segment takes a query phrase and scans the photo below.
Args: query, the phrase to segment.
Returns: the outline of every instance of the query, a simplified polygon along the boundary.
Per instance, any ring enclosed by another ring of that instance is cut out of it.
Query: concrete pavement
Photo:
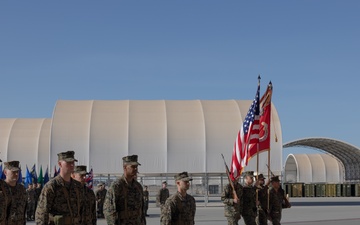
[[[292,208],[283,210],[282,224],[313,225],[360,225],[360,198],[356,197],[341,197],[337,198],[291,198]],[[219,200],[213,199],[205,207],[203,201],[197,201],[197,209],[195,223],[198,225],[226,225],[227,223],[224,213],[223,206]],[[155,206],[155,203],[151,203],[149,210],[150,217],[147,217],[147,225],[159,225],[160,217],[160,209]],[[97,225],[105,225],[106,221],[103,219],[99,219]],[[240,225],[244,225],[243,220],[240,220]],[[27,224],[31,224],[35,222],[30,222]]]

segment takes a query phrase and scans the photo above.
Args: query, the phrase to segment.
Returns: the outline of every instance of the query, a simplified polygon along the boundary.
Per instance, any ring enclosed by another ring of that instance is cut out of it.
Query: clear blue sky
[[[360,147],[359,123],[360,27],[360,1],[303,0],[299,1],[225,1],[199,0],[103,1],[0,1],[0,118],[16,117],[21,118],[50,118],[56,101],[60,99],[222,99],[253,99],[256,89],[258,73],[262,76],[262,93],[270,79],[274,86],[273,102],[278,110],[282,126],[284,143],[306,137],[324,137],[335,138]],[[296,149],[287,149],[284,153],[296,152]]]

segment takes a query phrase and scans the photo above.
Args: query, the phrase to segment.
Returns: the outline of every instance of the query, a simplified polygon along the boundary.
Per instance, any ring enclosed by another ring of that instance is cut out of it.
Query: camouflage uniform
[[[8,214],[6,214],[10,211],[7,209],[10,209],[11,203],[12,197],[11,199],[11,194],[10,190],[8,186],[4,181],[0,179],[0,219],[0,225],[4,225],[8,223],[6,221],[8,217]]]
[[[12,201],[10,209],[10,214],[8,220],[8,225],[21,225],[25,224],[26,203],[27,202],[26,195],[26,191],[25,187],[21,184],[17,184],[15,187],[9,186],[11,191],[12,197]]]
[[[83,216],[83,223],[86,224],[86,222],[90,222],[92,224],[96,225],[97,220],[96,213],[96,201],[94,192],[89,188],[85,185],[85,177],[88,173],[87,172],[87,167],[84,165],[78,165],[74,167],[74,170],[72,174],[72,178],[77,181],[78,181],[82,184],[83,188],[84,198],[85,209],[85,213]]]
[[[273,187],[271,190],[270,188],[270,197],[269,212],[269,216],[273,224],[274,225],[280,225],[282,210],[282,204],[284,200],[284,191],[281,187],[277,192]]]
[[[36,212],[35,220],[37,225],[46,224],[55,224],[56,221],[61,220],[61,216],[66,221],[59,223],[68,224],[78,225],[85,224],[92,224],[88,221],[83,221],[82,215],[86,214],[85,213],[85,207],[89,207],[85,205],[84,189],[81,183],[71,178],[70,182],[65,182],[61,176],[57,175],[56,177],[52,179],[44,186],[40,195]]]
[[[260,207],[258,208],[257,223],[258,225],[262,225],[267,224],[268,203],[268,186],[262,185],[264,186],[260,186],[260,189],[256,190],[258,191],[258,198],[260,203]]]
[[[97,224],[96,203],[96,199],[95,194],[92,189],[91,189],[84,185],[85,201],[86,208],[85,221],[91,221],[92,224],[95,225]]]
[[[224,214],[228,221],[228,225],[238,225],[238,221],[240,220],[241,216],[240,214],[242,210],[243,204],[242,206],[242,201],[243,189],[242,185],[237,182],[234,182],[234,186],[238,199],[238,203],[234,203],[234,199],[232,186],[229,184],[226,185],[224,189],[222,194],[221,199],[225,205],[224,206]]]
[[[146,224],[145,216],[143,212],[143,193],[141,184],[134,179],[131,183],[127,183],[124,175],[112,183],[107,192],[104,204],[104,208],[103,211],[108,225],[142,225]]]
[[[173,224],[180,225],[191,225],[195,224],[194,220],[196,209],[196,205],[194,197],[193,197],[187,194],[184,198],[179,192],[177,192],[168,198],[165,203],[164,208],[161,215],[161,225],[169,225]]]
[[[246,225],[256,225],[256,214],[257,210],[256,203],[256,189],[255,187],[251,185],[245,184],[243,188],[243,204],[242,213],[243,219]],[[254,176],[252,171],[248,171],[246,172],[245,173],[245,178],[246,180],[250,176],[252,180]]]
[[[104,218],[103,209],[103,207],[107,191],[106,189],[101,190],[99,189],[95,192],[97,205],[97,210],[98,218]],[[105,184],[99,184],[101,185],[97,185],[100,186]]]
[[[31,188],[26,190],[27,200],[27,220],[34,220],[35,206],[36,202],[36,192],[34,188]]]
[[[285,193],[283,189],[279,185],[280,181],[278,176],[275,176],[271,178],[272,185],[274,186],[274,185],[278,186],[278,187],[277,191],[275,188],[271,188],[269,194],[270,198],[269,211],[269,218],[272,222],[273,225],[280,225],[281,218],[282,214],[282,208],[290,208],[291,206],[290,204],[285,197]]]
[[[170,194],[169,195],[169,190],[166,188],[161,188],[158,192],[156,198],[157,205],[159,205],[161,210],[161,212],[166,201]],[[162,182],[165,183],[167,182]]]
[[[22,184],[16,183],[16,185],[12,186],[8,183],[6,183],[10,192],[11,203],[9,208],[6,210],[8,210],[7,221],[5,224],[10,225],[21,225],[25,224],[26,203],[27,203],[26,189],[25,188]],[[11,162],[6,162],[4,163],[5,165],[4,169],[12,171],[19,171],[20,169],[19,165],[19,161],[9,161]],[[7,180],[4,181],[7,182]]]
[[[42,186],[38,187],[36,187],[35,191],[36,195],[35,202],[35,208],[33,218],[35,218],[35,211],[37,207],[38,201],[42,190]]]
[[[144,205],[144,212],[145,216],[148,216],[147,211],[148,211],[149,203],[149,191],[145,190],[143,191]]]
[[[271,178],[271,182],[273,187],[270,191],[269,194],[270,198],[269,211],[269,218],[272,222],[273,225],[280,225],[281,218],[282,214],[282,208],[290,208],[291,206],[290,202],[288,200],[285,196],[285,192],[284,191],[280,185],[280,181],[278,176],[275,176]],[[278,189],[274,188],[277,186]]]
[[[160,225],[194,225],[195,223],[194,219],[196,211],[196,205],[194,197],[188,194],[184,196],[178,191],[176,193],[169,197],[166,201],[161,214]],[[186,171],[175,176],[175,180],[191,181],[192,179],[188,177],[188,173]]]

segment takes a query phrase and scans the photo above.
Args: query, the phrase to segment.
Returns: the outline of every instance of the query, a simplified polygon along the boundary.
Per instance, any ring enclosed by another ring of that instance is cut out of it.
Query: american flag
[[[258,144],[259,140],[259,109],[260,81],[260,77],[255,98],[252,103],[247,114],[243,125],[238,133],[234,146],[230,171],[231,173],[231,179],[235,180],[240,176],[244,167],[248,164],[249,159],[249,149],[253,146]]]
[[[262,97],[260,98],[259,107],[260,105],[259,120],[259,145],[255,145],[251,146],[252,147],[248,149],[248,157],[251,158],[258,153],[260,153],[264,151],[270,151],[270,147],[271,137],[270,133],[271,121],[271,105],[272,91],[273,87],[271,82],[270,81],[266,91]]]

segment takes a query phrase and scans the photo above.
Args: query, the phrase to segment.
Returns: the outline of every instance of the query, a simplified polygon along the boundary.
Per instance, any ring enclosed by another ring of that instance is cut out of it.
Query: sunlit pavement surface
[[[355,225],[360,225],[360,197],[336,197],[334,198],[291,198],[292,207],[289,209],[284,209],[282,215],[282,224],[309,225]],[[195,220],[195,224],[208,225],[227,225],[227,221],[224,215],[224,209],[222,204],[219,200],[219,198],[212,198],[205,208],[205,202],[197,198],[197,207]],[[160,209],[156,207],[155,203],[151,202],[148,213],[151,217],[147,217],[147,225],[156,225],[160,224]],[[105,225],[106,223],[105,219],[98,219],[98,225]],[[241,218],[239,224],[244,225],[243,221]],[[26,224],[32,224],[35,222],[29,222]]]

